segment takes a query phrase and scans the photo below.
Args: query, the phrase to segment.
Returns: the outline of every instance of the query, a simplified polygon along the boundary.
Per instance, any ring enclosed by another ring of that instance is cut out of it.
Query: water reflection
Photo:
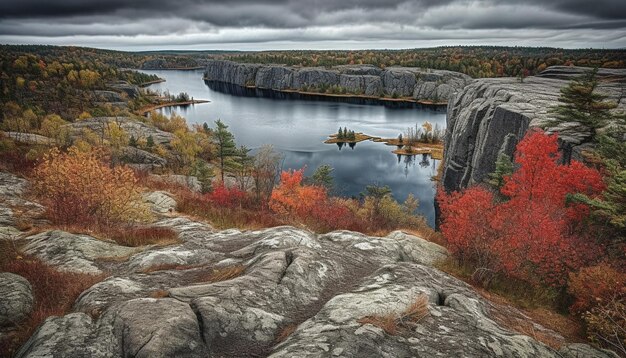
[[[151,85],[151,89],[168,90],[172,93],[186,92],[195,99],[210,99],[211,103],[173,109],[164,109],[165,114],[174,111],[185,116],[190,123],[211,123],[217,119],[224,121],[235,136],[238,144],[253,148],[269,143],[285,154],[283,169],[295,169],[305,167],[308,176],[320,165],[327,164],[333,167],[336,185],[340,193],[347,196],[358,196],[365,186],[377,183],[390,186],[396,199],[403,202],[411,192],[420,200],[419,212],[426,216],[430,224],[434,226],[434,211],[433,200],[436,190],[430,178],[436,174],[438,163],[427,155],[417,156],[398,156],[391,151],[396,147],[369,141],[354,143],[337,143],[337,147],[322,143],[329,135],[336,132],[338,127],[348,126],[356,131],[380,137],[395,138],[409,126],[426,121],[445,127],[445,113],[418,108],[398,109],[381,106],[320,101],[292,100],[257,97],[243,97],[213,90],[203,83],[201,71],[144,71],[165,78],[167,82]]]

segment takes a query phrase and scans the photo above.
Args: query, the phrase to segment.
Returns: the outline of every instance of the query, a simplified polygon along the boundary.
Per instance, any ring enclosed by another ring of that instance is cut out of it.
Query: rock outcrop
[[[72,135],[77,137],[81,135],[82,130],[87,129],[92,131],[99,135],[103,135],[108,127],[113,123],[118,125],[130,136],[134,136],[137,140],[142,139],[146,139],[151,135],[155,144],[169,145],[174,136],[172,133],[166,132],[152,126],[128,117],[94,117],[88,119],[77,121],[67,125],[70,128]],[[153,158],[151,159],[158,160]]]
[[[6,272],[0,272],[0,328],[5,327],[12,327],[16,326],[31,313],[34,305],[34,301],[31,284],[26,279],[18,275]]]
[[[305,68],[276,65],[247,64],[221,60],[213,60],[208,63],[205,73],[205,80],[278,91],[293,90],[317,92],[323,89],[332,87],[341,89],[347,94],[354,94],[375,97],[388,96],[410,98],[420,101],[446,102],[456,92],[472,81],[469,76],[456,72],[416,68],[396,67],[389,67],[384,70],[370,65],[336,66],[331,68],[315,67]]]
[[[523,82],[513,78],[493,78],[477,80],[460,91],[449,101],[447,116],[447,130],[445,142],[445,156],[442,183],[447,190],[457,190],[482,181],[495,169],[495,163],[499,154],[504,153],[511,156],[517,144],[530,127],[544,127],[553,117],[550,111],[558,102],[561,88],[567,85],[568,80],[590,69],[558,66],[548,68],[538,76],[525,78]],[[602,81],[598,89],[620,103],[620,109],[626,109],[626,98],[621,98],[623,83],[626,79],[626,70],[614,70],[600,69],[598,76]],[[589,130],[574,122],[570,122],[548,130],[552,132],[558,132],[563,144],[573,147],[574,158],[586,146],[585,141],[589,134]]]
[[[108,271],[112,276],[84,291],[74,305],[74,312],[61,317],[49,317],[18,353],[17,357],[69,356],[74,357],[240,357],[259,356],[282,357],[390,357],[431,356],[574,357],[581,351],[591,357],[613,357],[608,353],[586,346],[565,347],[559,352],[531,338],[506,328],[492,314],[498,307],[485,300],[468,285],[434,268],[432,264],[448,255],[442,247],[399,231],[384,237],[372,237],[350,231],[337,231],[322,235],[291,227],[279,227],[256,231],[229,230],[216,232],[210,226],[181,217],[164,219],[153,225],[172,227],[179,235],[182,244],[164,247],[151,247],[134,254],[111,243],[94,244],[91,238],[77,235],[65,240],[66,233],[45,233],[26,239],[29,245],[28,253],[62,269],[81,272]],[[359,322],[366,316],[402,313],[418,296],[428,296],[428,316],[397,334],[389,334],[376,325]],[[113,245],[106,250],[128,256],[112,261],[98,261],[101,245]]]

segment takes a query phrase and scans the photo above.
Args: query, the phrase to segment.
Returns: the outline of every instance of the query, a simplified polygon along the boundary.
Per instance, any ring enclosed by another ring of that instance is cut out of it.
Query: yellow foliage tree
[[[144,221],[150,217],[148,207],[141,199],[141,192],[134,174],[132,170],[126,167],[119,167],[111,168],[109,164],[103,161],[101,153],[97,151],[82,152],[72,146],[67,153],[62,153],[56,148],[51,149],[44,157],[42,161],[34,170],[34,177],[33,188],[47,207],[49,216],[52,221],[59,224],[78,225],[91,228],[106,225]]]
[[[40,130],[41,134],[54,140],[57,145],[61,146],[65,146],[69,144],[70,140],[70,132],[67,126],[66,127],[67,122],[63,120],[60,116],[53,114],[45,117],[42,123]]]

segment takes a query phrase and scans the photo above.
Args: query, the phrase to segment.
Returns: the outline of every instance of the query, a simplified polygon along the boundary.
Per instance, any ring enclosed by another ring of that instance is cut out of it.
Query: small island
[[[346,128],[348,127],[341,128],[340,126],[338,133],[330,135],[328,139],[323,142],[327,144],[348,143],[356,143],[368,140],[372,140],[379,139],[378,137],[373,137],[360,132],[355,132]]]
[[[157,93],[150,93],[149,91],[148,96],[150,99],[150,103],[136,111],[140,115],[146,115],[151,112],[158,109],[168,107],[185,106],[206,103],[211,101],[205,100],[198,100],[191,97],[186,93],[182,92],[177,95],[172,95],[168,93],[163,94]]]
[[[352,148],[356,143],[368,140],[375,142],[398,147],[391,153],[407,156],[412,156],[422,154],[428,154],[434,159],[442,160],[444,144],[443,141],[443,130],[436,125],[434,126],[428,122],[424,122],[421,126],[409,127],[405,133],[399,134],[397,138],[386,138],[371,136],[360,132],[356,132],[345,127],[340,127],[337,133],[330,135],[328,139],[323,142],[327,144],[339,144],[341,149],[343,144],[348,143]]]

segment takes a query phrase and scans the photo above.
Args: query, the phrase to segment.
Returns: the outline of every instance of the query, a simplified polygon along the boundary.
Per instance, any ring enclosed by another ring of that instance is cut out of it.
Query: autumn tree
[[[50,219],[55,223],[67,225],[79,225],[85,227],[141,221],[149,217],[149,210],[142,201],[136,177],[131,169],[124,167],[111,168],[109,164],[103,160],[101,153],[96,151],[82,152],[72,146],[66,154],[54,148],[47,153],[40,164],[35,168],[33,186],[35,191],[46,205]]]
[[[323,187],[310,185],[303,185],[304,169],[290,171],[282,171],[280,185],[273,190],[270,200],[269,205],[272,210],[280,214],[286,215],[303,216],[310,214],[314,206],[321,202],[325,202],[327,198],[326,191]]]
[[[498,272],[525,280],[561,287],[565,285],[568,273],[592,262],[602,254],[602,248],[597,245],[582,222],[589,212],[588,206],[581,203],[573,203],[568,200],[569,195],[583,193],[591,197],[597,197],[604,187],[600,173],[574,160],[569,166],[557,163],[560,158],[556,135],[547,135],[539,131],[532,131],[517,145],[515,162],[519,168],[509,177],[505,177],[501,193],[507,200],[500,203],[494,202],[493,195],[487,190],[476,186],[463,192],[450,194],[440,193],[438,198],[442,214],[442,232],[454,251],[463,259],[467,258]]]

